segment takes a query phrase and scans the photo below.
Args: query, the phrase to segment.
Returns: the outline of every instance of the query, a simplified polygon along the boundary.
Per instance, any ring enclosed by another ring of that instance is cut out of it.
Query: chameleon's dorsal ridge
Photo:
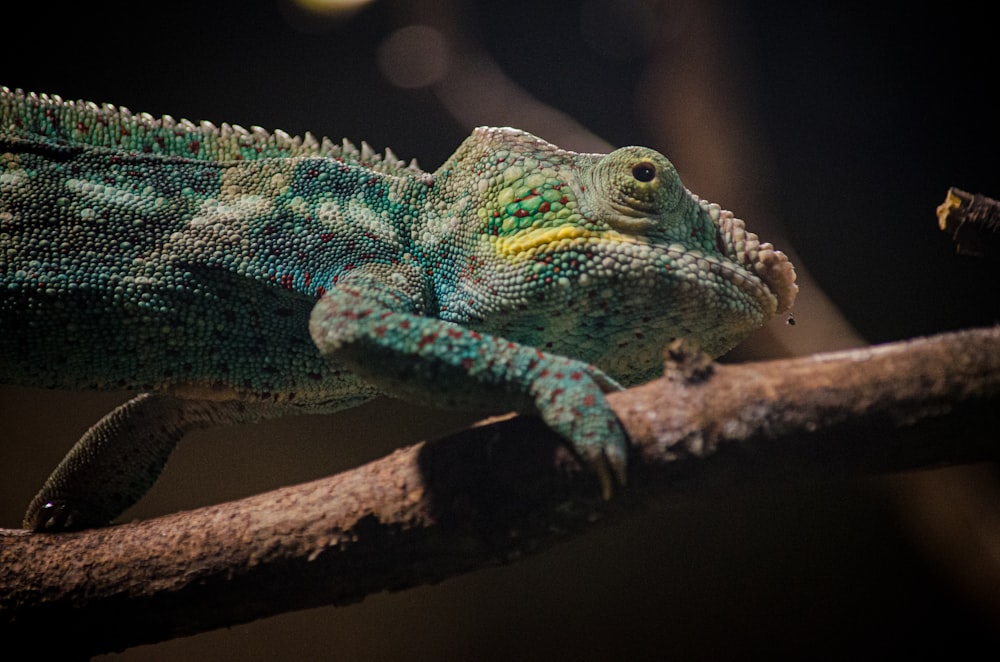
[[[51,388],[149,391],[104,417],[81,440],[34,499],[25,520],[29,527],[59,529],[108,522],[142,494],[181,435],[196,428],[353,407],[381,393],[441,407],[537,414],[597,473],[605,497],[626,480],[627,439],[603,393],[660,375],[662,348],[677,336],[692,339],[712,356],[725,352],[795,300],[795,271],[785,255],[750,231],[732,213],[690,194],[665,156],[645,147],[625,147],[606,154],[579,154],[512,127],[478,127],[433,174],[362,142],[187,120],[2,88],[0,92],[0,382]]]
[[[218,127],[207,119],[196,123],[186,119],[177,120],[168,114],[157,117],[145,112],[136,114],[123,106],[85,101],[65,101],[58,95],[26,93],[22,90],[2,87],[0,91],[0,128],[15,137],[20,134],[30,135],[60,144],[72,144],[209,161],[250,160],[267,158],[316,157],[340,158],[385,174],[410,176],[422,173],[414,161],[409,163],[399,159],[389,148],[383,153],[376,152],[364,142],[361,152],[345,138],[341,146],[325,137],[319,140],[310,134],[293,136],[279,129],[270,131],[255,125],[248,130],[225,123]]]

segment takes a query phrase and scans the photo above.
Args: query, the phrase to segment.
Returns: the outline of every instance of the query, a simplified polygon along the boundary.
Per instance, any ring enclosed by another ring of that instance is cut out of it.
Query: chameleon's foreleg
[[[420,314],[420,296],[408,296],[419,288],[402,282],[399,269],[389,278],[375,268],[366,273],[353,273],[315,305],[310,324],[311,335],[323,354],[334,358],[388,394],[433,405],[495,412],[515,411],[539,414],[546,424],[568,441],[575,452],[599,474],[603,495],[609,498],[616,480],[624,485],[627,449],[625,434],[602,393],[621,388],[612,379],[593,366]]]
[[[70,530],[105,525],[141,498],[157,479],[176,444],[187,433],[198,428],[257,419],[262,416],[247,409],[246,403],[232,400],[212,401],[186,399],[164,394],[144,393],[123,404],[100,420],[78,441],[46,481],[27,509],[22,523],[25,528],[38,531]]]

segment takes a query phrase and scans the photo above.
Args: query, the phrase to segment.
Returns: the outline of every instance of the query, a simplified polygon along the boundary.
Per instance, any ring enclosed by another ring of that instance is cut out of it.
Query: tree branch
[[[940,229],[950,234],[959,254],[995,258],[1000,257],[1000,201],[978,194],[972,194],[954,187],[948,189],[945,201],[936,208]]]
[[[85,656],[195,633],[297,609],[356,601],[374,592],[403,589],[534,553],[604,520],[690,486],[736,480],[766,472],[874,472],[996,459],[1000,453],[995,427],[1000,390],[1000,326],[804,358],[737,365],[717,365],[677,343],[669,349],[665,378],[608,397],[633,440],[629,488],[611,502],[600,502],[596,482],[537,419],[520,416],[476,427],[434,442],[417,444],[342,474],[224,504],[106,528],[66,534],[38,534],[0,529],[0,633]]]

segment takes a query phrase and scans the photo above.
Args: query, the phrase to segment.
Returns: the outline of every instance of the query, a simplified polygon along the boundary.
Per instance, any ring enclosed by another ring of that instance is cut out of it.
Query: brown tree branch
[[[514,417],[399,450],[385,458],[332,477],[236,501],[140,522],[69,534],[39,534],[0,529],[0,633],[33,643],[36,653],[47,647],[83,656],[200,632],[296,609],[356,601],[374,592],[407,588],[537,552],[581,530],[689,486],[740,479],[764,471],[871,472],[997,459],[1000,447],[996,430],[1000,383],[1000,331],[999,327],[804,358],[737,365],[717,365],[679,345],[670,348],[665,378],[609,397],[633,441],[629,488],[609,503],[598,501],[596,481],[580,468],[557,439],[532,417]]]

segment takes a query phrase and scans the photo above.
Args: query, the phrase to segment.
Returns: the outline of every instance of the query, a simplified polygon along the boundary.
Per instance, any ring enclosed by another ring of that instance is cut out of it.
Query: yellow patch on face
[[[608,242],[639,243],[635,237],[610,230],[596,231],[573,225],[542,228],[533,228],[524,230],[509,236],[503,236],[491,237],[497,254],[510,258],[516,258],[536,249],[563,241],[578,240],[584,241],[593,240],[599,240]]]

